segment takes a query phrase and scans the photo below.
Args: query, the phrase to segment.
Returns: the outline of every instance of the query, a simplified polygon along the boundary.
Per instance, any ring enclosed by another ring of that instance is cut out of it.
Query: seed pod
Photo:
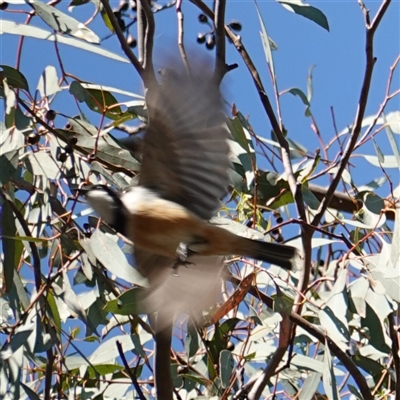
[[[52,121],[54,120],[56,116],[56,112],[53,110],[51,109],[46,112],[46,116],[45,116],[48,121]]]
[[[72,154],[73,152],[73,147],[69,145],[65,146],[64,150],[66,154]]]
[[[57,157],[58,161],[63,162],[65,162],[67,159],[67,154],[65,153],[59,153]]]
[[[215,45],[215,40],[214,35],[210,34],[209,34],[206,40],[206,47],[209,51],[210,50],[214,49]]]
[[[200,23],[207,23],[208,21],[208,19],[206,15],[202,13],[200,15],[199,13],[198,19]]]
[[[236,21],[232,21],[228,26],[233,30],[239,32],[242,30],[242,26],[240,22]]]
[[[34,133],[32,133],[28,135],[27,140],[29,144],[33,145],[38,143],[40,139],[40,136]]]
[[[120,12],[124,12],[128,11],[129,7],[129,3],[125,0],[121,0],[119,4],[119,8]]]
[[[197,37],[197,41],[200,45],[201,44],[205,43],[206,39],[206,35],[203,33],[199,33]]]
[[[137,41],[130,33],[127,39],[127,42],[129,46],[129,47],[134,48],[137,46]]]

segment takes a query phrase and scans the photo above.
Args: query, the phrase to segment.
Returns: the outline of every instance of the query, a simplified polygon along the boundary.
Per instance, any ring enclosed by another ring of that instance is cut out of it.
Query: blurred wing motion
[[[144,152],[139,184],[151,188],[155,188],[162,197],[182,205],[202,219],[209,220],[220,204],[220,199],[227,194],[229,160],[228,132],[219,87],[213,82],[209,66],[203,62],[199,63],[189,77],[182,67],[174,65],[164,72],[161,87],[157,84],[149,88],[146,98],[149,122],[148,128],[144,141]]]
[[[146,96],[148,115],[148,125],[143,144],[142,166],[138,186],[121,195],[98,185],[86,195],[90,203],[105,221],[133,241],[135,246],[134,255],[138,271],[150,281],[150,291],[146,299],[148,308],[158,312],[157,322],[153,324],[156,335],[155,373],[159,400],[172,400],[172,386],[170,372],[171,329],[174,315],[188,310],[196,312],[214,303],[218,293],[223,256],[236,254],[270,262],[290,270],[297,252],[293,247],[260,241],[240,236],[209,222],[227,192],[229,161],[228,133],[219,86],[213,79],[208,63],[197,60],[189,75],[177,62],[170,63],[170,67],[164,71],[161,84],[154,82],[149,85]],[[179,267],[177,276],[173,276],[173,267],[177,261],[176,251],[182,244],[188,247],[188,265]]]

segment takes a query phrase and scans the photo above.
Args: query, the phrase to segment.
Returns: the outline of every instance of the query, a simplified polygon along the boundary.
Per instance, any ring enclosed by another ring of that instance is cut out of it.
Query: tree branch
[[[373,54],[373,45],[374,35],[379,24],[391,1],[392,0],[384,0],[371,25],[366,27],[366,43],[365,47],[366,59],[366,64],[363,82],[360,94],[359,104],[351,133],[350,139],[344,151],[344,154],[339,166],[338,170],[324,198],[321,202],[320,206],[311,224],[315,226],[319,224],[328,206],[341,179],[342,174],[347,165],[358,140],[361,131],[371,83],[373,70],[376,60]]]
[[[145,77],[144,70],[139,61],[134,54],[128,44],[121,29],[115,16],[109,4],[108,0],[101,0],[101,2],[107,15],[116,34],[123,50],[125,54],[140,76],[143,81]]]
[[[148,0],[140,0],[142,14],[143,12],[146,19],[144,27],[145,28],[144,33],[143,63],[144,73],[144,83],[147,88],[148,84],[155,81],[155,76],[153,64],[153,48],[155,27],[154,16],[149,3]]]
[[[224,76],[227,71],[225,60],[225,24],[225,16],[226,0],[215,0],[215,8],[214,23],[215,27],[216,47],[215,74],[214,74],[216,82],[219,84],[222,80]]]

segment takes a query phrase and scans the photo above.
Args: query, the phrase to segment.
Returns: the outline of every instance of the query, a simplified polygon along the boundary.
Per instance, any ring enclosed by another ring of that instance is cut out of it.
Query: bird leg
[[[192,255],[196,253],[191,250],[190,250],[186,244],[182,243],[180,243],[176,251],[177,258],[172,268],[173,268],[173,274],[174,276],[178,276],[178,272],[177,271],[179,266],[185,266],[186,268],[193,263],[189,262],[188,258]]]

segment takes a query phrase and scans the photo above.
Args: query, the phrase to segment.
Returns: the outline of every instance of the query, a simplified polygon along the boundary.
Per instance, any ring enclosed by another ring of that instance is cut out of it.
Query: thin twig
[[[341,179],[342,174],[346,167],[356,145],[362,128],[362,124],[368,99],[369,91],[371,83],[373,70],[376,60],[373,54],[373,43],[374,35],[379,24],[391,1],[392,0],[384,0],[371,25],[366,27],[366,44],[365,48],[366,56],[366,64],[363,82],[360,94],[359,103],[355,119],[355,122],[352,128],[350,139],[346,147],[337,172],[323,200],[322,200],[318,210],[311,224],[315,226],[319,224],[328,206]],[[367,22],[368,18],[366,17]]]
[[[129,46],[122,31],[116,18],[109,4],[108,0],[101,0],[101,2],[107,15],[114,30],[117,36],[123,50],[125,54],[132,64],[142,79],[143,81],[145,78],[144,70],[143,68]]]
[[[116,345],[121,359],[124,365],[126,373],[128,374],[140,400],[146,400],[146,398],[143,393],[135,375],[132,372],[124,355],[121,343],[118,341],[116,341]]]
[[[145,60],[145,49],[144,51],[145,46],[144,44],[145,38],[146,20],[141,1],[137,1],[137,11],[136,9],[137,16],[137,38],[138,56],[138,60],[142,67],[144,68]]]
[[[276,370],[278,366],[285,354],[287,346],[282,348],[278,347],[270,361],[260,377],[255,381],[253,386],[248,395],[248,400],[258,400],[261,396],[263,391],[273,375],[274,375]]]
[[[190,67],[188,63],[187,57],[184,45],[184,25],[183,27],[184,20],[184,16],[182,12],[181,5],[182,7],[182,0],[178,0],[176,3],[176,10],[178,22],[178,46],[181,56],[181,58],[188,74],[190,75]]]
[[[360,371],[351,358],[335,344],[333,340],[331,339],[320,329],[299,315],[291,311],[290,319],[299,326],[301,327],[316,338],[322,343],[327,343],[330,350],[342,363],[349,372],[359,388],[364,400],[373,400],[373,397],[371,393],[365,378]]]

